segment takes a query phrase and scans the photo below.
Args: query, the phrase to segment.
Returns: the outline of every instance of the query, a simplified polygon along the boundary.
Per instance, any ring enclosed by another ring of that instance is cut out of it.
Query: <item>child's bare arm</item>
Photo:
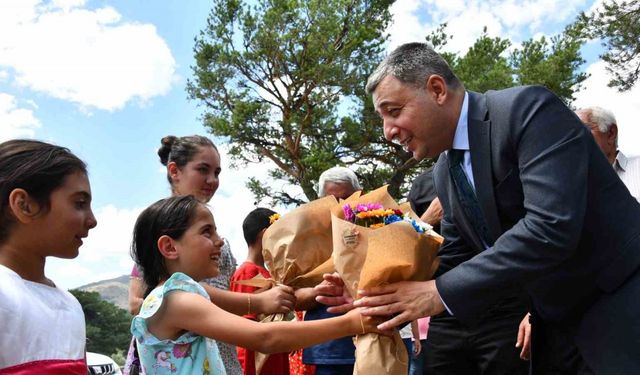
[[[417,320],[413,320],[410,324],[411,324],[411,329],[413,338],[415,341],[419,341],[420,339],[418,322]]]
[[[413,355],[416,356],[421,353],[421,345],[419,329],[418,321],[414,319],[411,323],[411,327],[413,339],[414,339],[413,344]]]
[[[381,320],[362,316],[362,321],[359,311],[355,310],[346,315],[328,319],[306,322],[290,322],[260,323],[245,319],[227,312],[221,309],[200,296],[192,293],[175,292],[166,296],[163,304],[167,305],[162,321],[158,320],[154,323],[161,326],[170,331],[182,332],[189,331],[221,341],[265,353],[287,352],[344,336],[350,336],[363,332],[363,326],[366,332],[376,331],[376,326]]]

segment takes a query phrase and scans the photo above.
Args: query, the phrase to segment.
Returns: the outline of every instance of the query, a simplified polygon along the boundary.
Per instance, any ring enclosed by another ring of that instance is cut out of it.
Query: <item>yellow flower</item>
[[[280,214],[276,213],[269,217],[269,225],[271,225],[280,218]]]

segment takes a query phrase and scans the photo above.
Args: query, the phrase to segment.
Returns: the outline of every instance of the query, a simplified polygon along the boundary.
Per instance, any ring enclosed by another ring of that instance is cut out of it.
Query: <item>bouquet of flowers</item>
[[[384,186],[363,196],[350,198],[344,205],[332,208],[333,258],[337,270],[352,296],[357,297],[357,290],[405,280],[420,281],[430,279],[438,266],[437,252],[443,240],[428,224],[421,222],[408,205],[402,207],[395,202]],[[354,374],[386,374],[403,375],[407,373],[408,356],[398,332],[391,337],[374,334],[358,335],[355,340],[356,350],[356,361]]]
[[[271,279],[265,279],[259,275],[252,279],[237,282],[238,284],[254,286],[260,288],[257,292],[282,284],[294,287],[312,287],[320,283],[324,273],[333,273],[335,269],[332,257],[331,209],[340,205],[332,195],[302,205],[287,213],[272,220],[270,225],[264,233],[262,242],[265,265],[271,275]],[[258,317],[263,322],[269,322],[286,320],[290,318],[281,313]],[[269,355],[256,352],[255,357],[257,374]],[[358,192],[353,196],[359,196]]]

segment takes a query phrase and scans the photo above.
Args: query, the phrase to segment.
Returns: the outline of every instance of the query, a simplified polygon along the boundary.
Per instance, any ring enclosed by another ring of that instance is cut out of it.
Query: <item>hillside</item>
[[[84,291],[96,292],[100,295],[102,299],[112,303],[119,307],[128,311],[128,291],[129,275],[125,275],[115,278],[92,283],[76,288],[76,289]]]

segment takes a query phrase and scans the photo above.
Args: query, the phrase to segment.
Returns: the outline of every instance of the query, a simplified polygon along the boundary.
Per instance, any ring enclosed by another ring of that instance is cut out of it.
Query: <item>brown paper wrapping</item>
[[[339,205],[334,196],[328,196],[302,205],[282,216],[265,231],[262,242],[265,265],[271,275],[271,279],[266,279],[258,276],[250,280],[239,281],[238,284],[254,286],[264,290],[280,284],[298,288],[303,287],[312,287],[322,282],[322,274],[335,272],[332,256],[331,209]],[[256,373],[259,373],[269,355],[255,352],[255,359]],[[281,321],[288,319],[283,313],[258,317],[261,322]],[[348,199],[354,199],[360,195],[358,192]]]
[[[436,233],[418,234],[409,222],[398,222],[376,229],[369,229],[344,220],[342,204],[332,209],[333,258],[336,269],[344,281],[352,296],[357,296],[357,290],[405,280],[421,281],[430,279],[438,265],[437,253],[443,238]],[[399,335],[396,331],[392,337],[381,336],[377,334],[358,335],[354,341],[356,346],[354,375],[388,374],[397,375],[407,375],[408,355]],[[387,192],[386,185],[363,196],[348,200],[350,204],[380,203],[386,208],[396,209],[401,208]],[[402,207],[403,212],[409,212],[410,208]],[[417,218],[415,214],[411,216]]]
[[[277,282],[294,287],[313,287],[322,281],[322,274],[326,272],[333,272],[334,268],[331,259],[332,248],[331,223],[331,208],[339,205],[334,197],[330,196],[316,200],[300,206],[284,215],[267,229],[263,237],[263,255],[266,267]]]

